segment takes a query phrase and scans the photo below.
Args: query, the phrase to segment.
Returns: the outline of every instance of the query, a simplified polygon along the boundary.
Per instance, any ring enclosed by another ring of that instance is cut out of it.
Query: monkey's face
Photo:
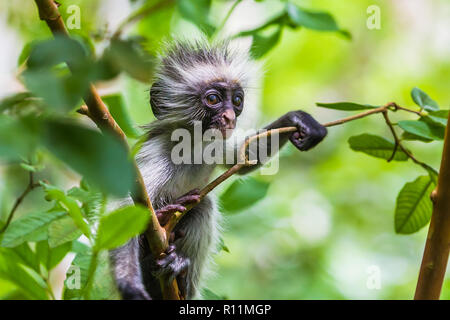
[[[202,89],[201,100],[203,107],[207,110],[208,117],[205,129],[212,129],[219,130],[223,138],[228,138],[231,134],[236,125],[236,119],[241,113],[243,109],[244,99],[244,92],[239,84],[234,82],[217,81],[209,84],[204,88]]]

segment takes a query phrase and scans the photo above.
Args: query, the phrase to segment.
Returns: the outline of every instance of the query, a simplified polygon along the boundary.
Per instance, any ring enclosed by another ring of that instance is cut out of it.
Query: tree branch
[[[450,136],[449,127],[447,124],[445,132],[444,144],[441,164],[438,179],[437,187],[432,193],[433,211],[429,228],[421,266],[417,285],[414,299],[419,300],[424,300],[439,299],[444,279],[449,256],[450,242]]]
[[[164,229],[160,226],[150,200],[141,174],[134,159],[133,160],[136,178],[135,187],[131,195],[134,203],[146,206],[149,210],[150,217],[148,229],[145,234],[150,247],[155,256],[163,255],[168,245],[168,238]],[[102,131],[111,133],[119,140],[127,151],[129,151],[129,147],[124,133],[115,121],[104,104],[94,86],[91,84],[87,93],[84,99],[87,107],[86,112]],[[59,35],[70,36],[61,17],[56,4],[53,0],[35,0],[39,13],[40,19],[45,21],[54,35],[61,34]],[[169,286],[162,286],[163,296],[169,299],[180,299],[178,287],[176,280]],[[67,65],[71,68],[70,64]]]

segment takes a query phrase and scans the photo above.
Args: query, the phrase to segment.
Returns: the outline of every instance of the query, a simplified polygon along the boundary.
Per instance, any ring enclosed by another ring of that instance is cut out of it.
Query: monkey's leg
[[[208,195],[200,203],[189,211],[181,220],[175,229],[176,233],[180,232],[185,235],[175,240],[175,251],[181,256],[189,259],[189,266],[185,275],[183,273],[179,279],[181,289],[186,291],[186,298],[191,299],[196,298],[207,263],[216,247],[218,236],[219,215],[213,202]]]
[[[160,286],[160,279],[169,283],[175,279],[179,280],[179,288],[183,295],[186,296],[185,276],[190,264],[190,259],[177,252],[174,244],[170,244],[169,247],[162,258],[155,258],[151,252],[145,239],[142,235],[141,244],[141,262],[143,280],[145,287],[151,295],[153,299],[162,299],[162,294]]]
[[[150,293],[153,299],[162,299],[159,282],[159,277],[165,281],[171,282],[178,277],[180,290],[185,297],[186,293],[185,277],[190,260],[175,250],[176,248],[173,243],[176,239],[184,236],[183,230],[177,229],[170,236],[170,244],[162,258],[155,258],[152,254],[145,240],[141,238],[141,250],[140,255],[142,263],[142,272],[144,279],[145,286]],[[195,189],[178,198],[171,204],[158,208],[155,212],[161,225],[164,226],[175,211],[182,211],[186,210],[186,205],[200,202],[199,190]]]
[[[143,246],[143,256],[142,271],[145,286],[153,299],[162,299],[158,278],[156,277],[161,276],[168,281],[172,281],[176,276],[180,289],[188,300],[195,297],[198,290],[202,274],[207,261],[215,247],[215,242],[218,237],[218,212],[213,203],[209,197],[205,197],[200,203],[193,208],[183,217],[174,230],[175,235],[183,235],[180,237],[175,236],[175,239],[162,259],[155,259],[151,254],[145,242],[142,242]]]

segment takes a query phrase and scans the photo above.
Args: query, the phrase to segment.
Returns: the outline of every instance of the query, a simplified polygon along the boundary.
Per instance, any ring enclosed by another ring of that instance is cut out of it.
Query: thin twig
[[[387,112],[383,112],[383,115],[385,119],[385,121],[388,126],[389,127],[395,141],[395,144],[394,151],[391,157],[387,162],[391,161],[394,157],[397,148],[401,148],[399,149],[406,154],[413,162],[421,166],[427,171],[431,168],[425,163],[420,161],[405,147],[404,147],[394,129],[393,125],[388,116]],[[409,109],[403,108],[399,108],[399,110],[407,110],[412,111]]]
[[[419,116],[423,116],[424,114],[423,112],[419,111],[413,110],[396,105],[398,104],[393,103],[396,110],[393,111],[400,110],[406,111],[412,113],[413,113]]]
[[[32,172],[29,172],[29,182],[26,188],[22,193],[16,200],[8,216],[8,218],[4,226],[0,229],[0,234],[4,233],[10,224],[12,220],[17,209],[27,195],[35,188],[40,186],[40,184],[38,183],[34,183],[33,174]]]
[[[385,111],[382,113],[386,123],[388,126],[393,136],[395,144],[394,147],[394,149],[391,156],[390,157],[387,161],[387,162],[391,162],[394,158],[400,144],[401,144],[400,140],[399,140],[392,123],[389,118],[388,116],[388,112],[386,111]]]

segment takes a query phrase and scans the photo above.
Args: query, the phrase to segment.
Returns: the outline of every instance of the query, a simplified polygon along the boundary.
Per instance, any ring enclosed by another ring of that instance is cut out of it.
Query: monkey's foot
[[[186,206],[190,204],[195,204],[200,202],[200,194],[198,189],[194,189],[177,199],[176,199],[174,204],[170,204],[161,208],[155,211],[159,222],[163,226],[167,223],[172,215],[173,214],[178,211],[182,212],[186,210]]]
[[[155,264],[153,268],[152,273],[155,277],[167,278],[167,280],[172,281],[177,276],[186,272],[190,264],[189,258],[184,257],[175,251],[175,245],[171,244],[168,248],[165,255],[162,258],[156,259]]]
[[[190,262],[189,258],[184,257],[175,251],[175,245],[170,245],[165,255],[161,258],[156,260],[152,269],[152,275],[158,278],[164,279],[166,281],[170,283],[176,278],[179,282],[179,286],[184,296],[187,291],[186,275]]]

